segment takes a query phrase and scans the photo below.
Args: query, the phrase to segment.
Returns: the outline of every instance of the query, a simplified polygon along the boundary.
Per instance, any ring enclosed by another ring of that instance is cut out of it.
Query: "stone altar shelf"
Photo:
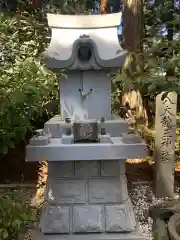
[[[26,161],[41,161],[48,160],[48,181],[43,210],[35,239],[50,240],[59,240],[63,239],[74,240],[88,239],[93,240],[109,240],[113,239],[128,240],[138,240],[143,239],[137,228],[137,224],[130,199],[127,190],[127,182],[125,172],[125,159],[130,158],[144,158],[147,154],[146,145],[138,135],[132,134],[126,134],[128,130],[128,124],[121,118],[112,118],[111,113],[111,80],[108,75],[109,70],[120,67],[124,62],[127,53],[120,46],[117,35],[117,28],[122,13],[115,14],[86,16],[76,16],[48,15],[48,23],[52,30],[52,36],[50,45],[44,53],[44,57],[48,67],[54,70],[66,69],[67,73],[60,78],[60,94],[61,116],[55,116],[46,123],[43,130],[37,130],[37,135],[30,139],[30,143],[26,148]]]
[[[34,136],[31,140],[30,138],[30,143],[27,147],[27,154],[26,156],[29,161],[39,161],[44,159],[48,159],[48,161],[62,161],[91,160],[112,160],[134,158],[141,158],[145,156],[147,152],[146,146],[139,136],[135,135],[125,134],[128,129],[128,125],[123,119],[115,120],[111,120],[104,122],[104,126],[108,134],[103,135],[99,134],[98,138],[100,143],[80,143],[72,144],[73,140],[73,134],[69,135],[65,134],[67,126],[72,128],[72,124],[67,124],[61,120],[60,116],[56,116],[51,119],[45,124],[45,130],[42,136]],[[50,134],[49,136],[48,131]]]

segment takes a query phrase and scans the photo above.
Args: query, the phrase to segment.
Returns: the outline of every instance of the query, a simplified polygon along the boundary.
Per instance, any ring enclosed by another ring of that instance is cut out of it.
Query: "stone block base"
[[[130,199],[118,204],[87,204],[89,205],[75,204],[74,206],[66,205],[52,205],[46,204],[43,209],[40,220],[39,226],[42,232],[46,234],[62,234],[93,233],[104,233],[102,232],[110,233],[133,232],[136,226],[135,216],[134,215],[132,205]]]
[[[42,233],[38,232],[36,232],[33,237],[32,240],[144,240],[144,237],[138,232],[125,233],[109,234],[104,233],[100,234],[86,234],[68,235],[56,234],[50,235],[46,235]]]
[[[138,234],[139,232],[136,228],[137,225],[131,201],[128,195],[124,163],[122,160],[113,161],[112,159],[108,161],[75,161],[48,164],[49,171],[47,188],[45,196],[45,202],[38,227],[41,234],[35,239],[50,240],[82,240],[87,240],[106,240],[139,240],[144,239]]]

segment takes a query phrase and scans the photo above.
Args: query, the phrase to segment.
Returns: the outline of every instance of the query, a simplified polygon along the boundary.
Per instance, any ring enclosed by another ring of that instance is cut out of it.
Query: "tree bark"
[[[173,51],[172,44],[174,32],[173,26],[174,27],[172,23],[168,23],[167,26],[167,32],[168,46],[169,44],[168,49],[168,53],[169,53],[167,57],[167,59],[169,59],[173,57]],[[168,21],[170,22],[174,20],[173,12],[174,10],[174,0],[170,0],[169,12],[167,18],[168,16]],[[167,70],[166,75],[167,73],[167,77],[170,76],[174,76],[175,72],[174,73],[174,69],[173,67],[169,67]]]
[[[142,52],[143,29],[143,4],[142,0],[125,0],[124,3],[124,11],[123,15],[124,29],[123,33],[124,35],[124,43],[126,48],[131,52]]]
[[[128,50],[129,54],[126,59],[123,69],[127,74],[130,78],[135,79],[136,76],[140,75],[143,71],[143,58],[142,56],[143,48],[143,2],[142,0],[124,0],[123,23],[123,28],[124,48]],[[137,124],[139,119],[142,124],[148,125],[148,120],[146,111],[143,105],[143,100],[141,94],[138,89],[138,86],[134,85],[133,92],[128,89],[124,89],[124,93],[122,97],[122,105],[128,106],[130,114],[134,116]],[[124,96],[126,96],[126,101],[124,101]]]
[[[108,4],[108,0],[101,0],[100,5],[100,12],[101,14],[105,14],[107,11]]]

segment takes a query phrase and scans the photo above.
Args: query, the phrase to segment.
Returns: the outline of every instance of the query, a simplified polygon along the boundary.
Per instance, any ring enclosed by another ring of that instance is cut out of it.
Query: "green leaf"
[[[148,92],[155,92],[155,91],[157,87],[157,86],[156,82],[154,82],[148,86]]]
[[[2,238],[4,239],[8,239],[9,235],[7,230],[5,228],[2,233]]]

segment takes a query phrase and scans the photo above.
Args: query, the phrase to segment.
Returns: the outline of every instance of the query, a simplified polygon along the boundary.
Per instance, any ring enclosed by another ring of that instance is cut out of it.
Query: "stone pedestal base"
[[[87,234],[69,235],[62,235],[58,234],[50,235],[46,235],[42,233],[38,232],[37,231],[34,235],[32,240],[144,240],[144,237],[137,232],[126,233],[108,234],[103,233],[101,234]]]
[[[83,161],[59,162],[52,162],[48,164],[48,171],[49,169],[47,189],[45,196],[45,202],[41,216],[38,230],[42,232],[34,239],[41,240],[79,240],[87,238],[87,240],[139,240],[143,239],[136,230],[137,223],[135,218],[131,201],[128,195],[127,186],[127,182],[125,172],[124,160],[118,160],[116,161],[110,160],[104,161]]]
[[[52,205],[46,204],[43,209],[41,216],[39,227],[44,234],[76,234],[104,233],[113,233],[134,232],[136,225],[136,223],[130,199],[121,203],[115,205],[111,203],[107,204],[92,204],[84,205],[80,204],[72,206],[73,207],[68,206],[58,205]]]

